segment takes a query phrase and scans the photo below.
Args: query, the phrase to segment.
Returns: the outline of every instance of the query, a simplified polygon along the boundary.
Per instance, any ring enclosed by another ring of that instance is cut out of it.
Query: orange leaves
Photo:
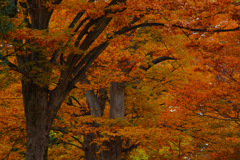
[[[61,142],[71,143],[72,147],[66,147],[62,144],[52,147],[49,153],[52,159],[57,155],[61,155],[56,159],[77,159],[85,154],[82,152],[78,153],[73,149],[83,142],[83,135],[92,133],[98,135],[93,142],[109,141],[116,137],[121,137],[126,144],[129,140],[132,144],[141,142],[142,153],[150,159],[173,158],[177,156],[181,158],[185,156],[199,159],[210,156],[225,155],[229,149],[231,154],[237,151],[239,119],[239,76],[239,32],[229,33],[210,33],[216,29],[229,29],[238,27],[239,6],[233,5],[231,1],[216,0],[209,1],[201,0],[197,1],[181,0],[127,0],[126,4],[120,3],[108,6],[111,1],[100,0],[89,3],[84,0],[64,0],[58,5],[43,4],[55,10],[49,23],[49,30],[32,30],[25,27],[18,29],[10,35],[12,39],[22,41],[19,47],[14,43],[18,56],[23,56],[23,60],[32,58],[32,52],[46,56],[43,61],[34,60],[19,67],[31,68],[28,73],[33,74],[41,85],[47,85],[50,91],[56,87],[65,90],[74,77],[78,69],[85,74],[84,67],[91,66],[85,73],[91,84],[78,84],[71,94],[77,97],[77,101],[71,101],[70,95],[58,113],[53,126],[54,131],[50,134],[52,139]],[[108,87],[112,81],[117,82],[125,81],[127,85],[125,96],[125,102],[126,116],[122,119],[109,120],[109,102],[107,102],[103,117],[99,118],[84,115],[90,111],[84,95],[86,90],[93,90],[96,95],[99,89]],[[21,101],[5,99],[1,101],[0,113],[1,133],[8,133],[10,128],[17,131],[12,134],[0,140],[4,146],[0,146],[4,153],[11,148],[12,143],[11,139],[20,133],[19,128],[25,128],[25,120]],[[20,84],[10,85],[0,93],[3,98],[21,97]],[[143,23],[156,23],[163,24],[158,27],[143,27],[127,32],[123,35],[117,35],[116,31]],[[164,55],[175,59],[169,63],[163,62],[153,65],[153,60]],[[77,13],[83,14],[72,29],[67,28]],[[110,45],[106,48],[95,48],[106,41]],[[69,79],[59,79],[66,70],[72,73],[65,73]],[[78,45],[87,44],[84,51],[80,50]],[[109,24],[104,21],[106,17],[113,17]],[[75,44],[76,37],[80,37],[79,43]],[[53,58],[55,63],[45,62]],[[47,73],[42,71],[45,67],[49,69]],[[195,32],[185,30],[193,28]],[[217,152],[210,149],[217,147]],[[217,153],[210,155],[207,151]],[[88,52],[95,47],[94,52]],[[150,69],[145,71],[140,67]],[[101,54],[95,61],[97,54]],[[18,155],[12,154],[15,159]],[[205,31],[209,33],[203,33],[199,31]],[[223,145],[225,149],[218,147]],[[190,45],[186,42],[191,40]],[[73,157],[66,157],[67,154]],[[23,15],[18,18],[23,19]],[[80,65],[80,69],[75,67]],[[77,137],[79,141],[72,137]],[[17,146],[20,151],[21,146]]]
[[[99,17],[100,17],[105,14],[103,10],[103,7],[104,9],[107,5],[107,3],[103,0],[99,0],[101,1],[97,1],[93,3],[88,3],[90,4],[86,5],[86,8],[84,8],[86,11],[87,15],[94,19],[98,18]]]
[[[7,88],[1,88],[0,91],[0,144],[1,142],[0,149],[0,158],[2,159],[7,157],[10,159],[18,159],[22,157],[22,158],[25,156],[20,153],[26,150],[25,149],[24,145],[26,141],[26,134],[25,130],[26,126],[25,125],[24,110],[22,102],[21,88],[21,84],[9,84],[12,83],[10,79],[8,79],[9,81]]]
[[[16,40],[23,41],[23,46],[21,49],[29,47],[33,48],[31,49],[33,50],[37,50],[40,48],[34,48],[33,44],[38,44],[38,47],[43,48],[41,49],[47,48],[49,52],[51,52],[57,48],[58,48],[60,43],[63,41],[66,36],[65,37],[61,35],[48,33],[45,31],[33,30],[25,28],[24,29],[16,30],[16,32],[12,33],[13,38],[16,38]],[[18,46],[21,47],[21,46],[22,45]]]

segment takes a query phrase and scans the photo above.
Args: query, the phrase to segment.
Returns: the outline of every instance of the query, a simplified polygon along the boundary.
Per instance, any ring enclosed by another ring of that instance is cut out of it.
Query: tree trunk
[[[103,109],[102,111],[100,101],[97,96],[94,92],[94,90],[89,90],[87,91],[86,92],[86,96],[89,107],[91,110],[90,112],[92,116],[99,117],[101,117],[103,113]]]
[[[109,115],[110,119],[117,118],[124,118],[125,111],[124,104],[125,100],[124,102],[125,86],[125,82],[112,82],[112,85],[110,87],[110,111]]]
[[[98,152],[100,147],[96,145],[98,144],[97,143],[93,143],[94,139],[96,138],[96,134],[90,133],[86,135],[84,135],[84,146],[85,156],[85,160],[98,160],[98,157],[97,152]]]
[[[98,90],[98,94],[95,94],[94,90],[90,90],[86,91],[86,97],[88,105],[91,111],[90,110],[91,115],[97,117],[101,117],[103,114],[104,108],[105,110],[105,106],[107,99],[107,92],[105,88],[103,88]],[[89,80],[88,80],[85,75],[84,78],[83,83],[90,84]]]
[[[103,113],[105,107],[106,97],[102,96],[98,97],[94,92],[94,90],[89,90],[87,91],[86,92],[86,96],[89,107],[91,110],[90,112],[92,116],[99,117],[100,117],[104,114]],[[98,136],[94,133],[89,133],[85,135],[84,136],[84,146],[85,156],[85,160],[97,160],[99,159],[99,155],[96,153],[100,150],[101,146],[97,146],[99,145],[97,143],[93,143],[94,139]],[[94,127],[98,127],[97,122],[94,122]],[[86,78],[85,81],[85,82],[89,83]]]
[[[45,84],[40,85],[36,84],[35,80],[36,80],[38,75],[41,74],[37,69],[36,74],[30,75],[29,72],[36,70],[33,68],[41,68],[43,72],[50,74],[49,69],[45,63],[46,59],[47,60],[43,53],[35,51],[31,49],[31,45],[37,46],[37,44],[30,44],[29,50],[31,51],[31,55],[17,55],[18,60],[18,64],[23,72],[29,74],[31,78],[22,80],[22,84],[23,100],[26,120],[27,130],[27,143],[26,160],[46,160],[48,151],[49,137],[50,128],[57,112],[56,106],[53,111],[49,105],[49,95],[48,88]],[[52,14],[53,10],[46,8],[44,2],[39,1],[35,0],[30,0],[32,1],[27,1],[28,5],[28,13],[30,17],[31,21],[31,28],[39,30],[47,30],[49,25],[49,21]],[[31,64],[31,61],[33,65],[29,65],[29,67],[24,67],[27,63]]]
[[[84,140],[85,158],[87,160],[121,160],[122,152],[122,141],[121,137],[109,137],[113,139],[108,141],[104,141],[99,147],[97,143],[93,143],[94,139],[98,136],[101,136],[91,133],[84,136]],[[110,118],[124,118],[125,111],[124,106],[124,98],[125,86],[125,82],[113,82],[110,88]],[[100,95],[98,96],[95,94],[93,90],[90,90],[86,92],[86,96],[88,101],[88,103],[91,109],[91,115],[98,117],[101,117],[103,113],[104,107],[105,109],[106,95],[106,91],[107,90],[103,89],[99,91]],[[99,152],[100,150],[100,153],[96,153]]]
[[[114,139],[112,140],[102,142],[102,144],[98,146],[98,144],[97,143],[93,143],[94,139],[97,137],[96,134],[91,134],[91,133],[84,136],[84,142],[85,156],[85,160],[121,160],[122,152],[122,141],[120,137],[114,137]],[[97,152],[101,151],[100,152],[100,153]],[[100,136],[99,134],[98,136]]]
[[[27,146],[26,159],[29,160],[46,160],[47,158],[48,145],[49,141],[48,138],[49,134],[48,113],[47,114],[48,108],[47,110],[48,104],[48,95],[47,88],[43,87],[41,87],[31,82],[28,82],[24,80],[22,82],[23,99],[26,119],[27,129]]]
[[[99,156],[101,160],[121,160],[122,152],[122,141],[121,137],[114,137],[114,139],[109,141],[104,141],[102,145],[102,146],[106,146],[106,149],[101,151]]]

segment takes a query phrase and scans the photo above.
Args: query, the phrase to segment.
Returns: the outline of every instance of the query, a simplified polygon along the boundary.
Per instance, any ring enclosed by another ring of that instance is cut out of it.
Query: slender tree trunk
[[[125,82],[112,82],[111,86],[110,87],[110,111],[109,115],[110,119],[117,118],[124,118],[125,111],[124,104],[125,100],[124,102],[125,86]]]
[[[91,115],[97,117],[101,117],[103,114],[105,107],[105,106],[107,99],[107,92],[105,88],[103,88],[98,90],[98,94],[95,94],[94,90],[90,90],[86,91],[86,97],[88,105],[91,111],[90,110]],[[89,80],[88,80],[85,75],[83,82],[83,83],[90,84]]]
[[[105,107],[105,103],[102,103],[105,101],[106,103],[106,98],[103,96],[98,97],[94,92],[94,90],[89,90],[87,91],[86,92],[86,96],[89,107],[91,110],[90,112],[92,116],[99,117],[100,117],[104,114],[103,113]],[[85,160],[98,160],[99,155],[97,153],[101,147],[102,146],[98,146],[98,144],[93,142],[94,140],[97,136],[95,133],[89,133],[85,135],[84,136],[84,142]],[[94,127],[97,127],[97,122],[93,122],[96,124]],[[89,83],[86,79],[85,82]]]
[[[27,125],[27,146],[26,159],[29,160],[46,160],[47,158],[48,145],[49,141],[48,139],[49,133],[48,115],[47,111],[48,103],[48,95],[47,88],[43,87],[39,87],[38,85],[23,80],[22,83],[23,96],[25,113]]]
[[[86,96],[89,107],[91,110],[91,112],[90,112],[92,116],[99,117],[101,117],[103,113],[103,111],[101,107],[100,100],[94,92],[94,90],[90,90],[86,91]]]
[[[125,110],[124,100],[125,88],[125,82],[112,82],[112,83],[110,87],[110,111],[109,115],[110,119],[119,118],[124,118]],[[113,137],[113,139],[109,141],[104,141],[102,145],[107,147],[107,150],[105,150],[101,151],[100,156],[101,156],[101,160],[121,160],[122,152],[122,144],[123,142],[121,138],[121,137],[116,136],[118,137]]]

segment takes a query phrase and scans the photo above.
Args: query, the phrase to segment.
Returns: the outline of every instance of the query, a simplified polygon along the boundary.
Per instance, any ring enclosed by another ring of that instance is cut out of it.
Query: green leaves
[[[148,154],[142,149],[136,149],[134,152],[134,154],[130,156],[131,160],[148,160],[150,158]]]
[[[14,14],[16,10],[16,5],[13,3],[7,2],[7,0],[0,0],[0,37],[1,37],[7,33],[8,32],[14,29],[14,25],[11,22],[10,17],[14,16]]]

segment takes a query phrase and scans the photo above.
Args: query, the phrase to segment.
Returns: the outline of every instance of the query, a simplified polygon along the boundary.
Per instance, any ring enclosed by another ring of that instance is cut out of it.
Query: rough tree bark
[[[51,123],[53,119],[50,120],[49,117],[53,117],[53,115],[49,116],[48,109],[49,106],[48,101],[48,87],[44,85],[39,85],[35,82],[26,79],[22,79],[22,89],[24,105],[25,113],[27,128],[27,143],[26,160],[43,160],[47,159],[47,155],[49,140],[49,134]],[[37,1],[28,1],[29,9],[29,14],[31,18],[31,24],[33,29],[43,30],[44,29],[48,29],[49,22],[52,12],[43,7],[39,5]],[[18,65],[21,66],[25,64],[23,63],[30,62],[36,62],[40,60],[45,60],[44,56],[40,52],[32,51],[31,56],[18,55]],[[34,70],[32,65],[30,69],[22,68],[20,69],[24,72]],[[44,71],[48,72],[48,68],[44,64],[40,67]],[[35,73],[39,75],[39,72]],[[32,78],[35,78],[33,74]]]
[[[23,80],[22,83],[22,87],[24,103],[25,112],[27,127],[27,146],[26,159],[31,160],[35,159],[36,160],[42,160],[47,159],[47,154],[49,139],[48,141],[49,129],[47,108],[48,106],[48,95],[47,88],[43,87],[41,87],[33,83],[29,82],[27,82]]]

